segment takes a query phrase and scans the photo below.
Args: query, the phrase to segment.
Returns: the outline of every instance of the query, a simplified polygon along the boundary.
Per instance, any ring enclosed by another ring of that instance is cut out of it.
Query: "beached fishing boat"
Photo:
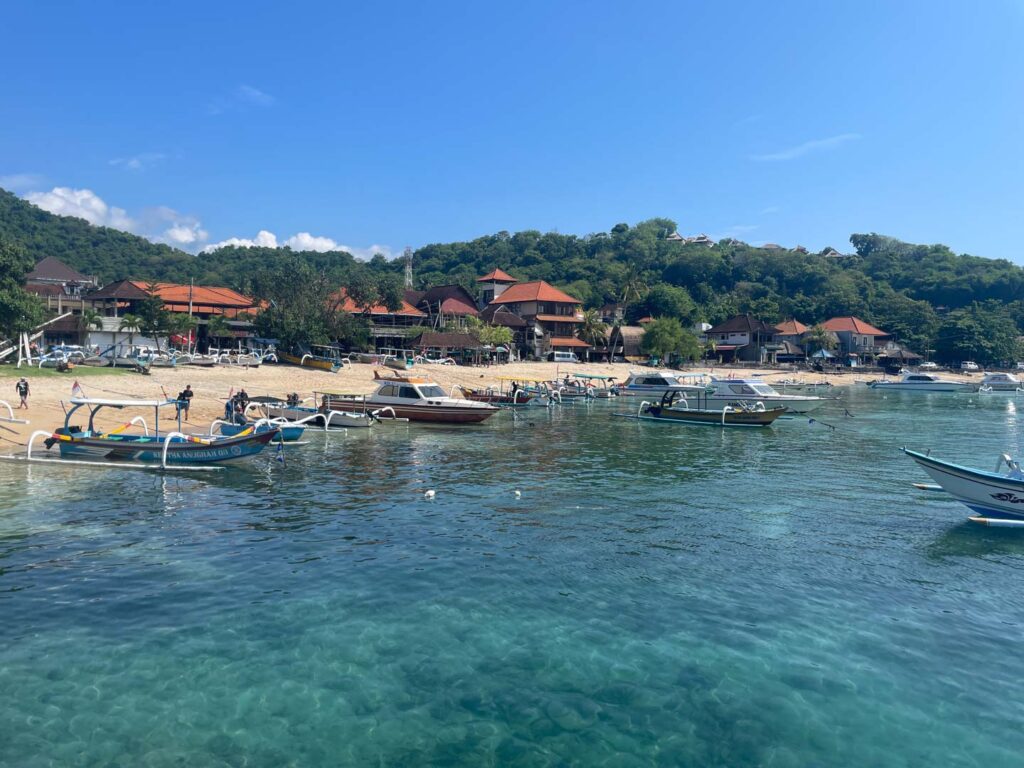
[[[516,407],[528,405],[534,396],[521,387],[516,380],[510,380],[510,385],[506,389],[504,380],[496,387],[479,388],[463,387],[458,388],[466,399],[503,407]]]
[[[270,442],[278,437],[278,428],[244,431],[233,437],[203,438],[186,435],[181,432],[181,419],[176,400],[118,400],[87,398],[73,398],[63,426],[52,433],[44,442],[47,449],[58,446],[62,458],[88,458],[119,462],[161,462],[165,464],[205,464],[232,461],[258,454]],[[95,425],[95,416],[105,408],[119,409],[130,408],[152,408],[154,413],[153,433],[142,417],[137,417],[117,428],[104,432]],[[173,406],[177,412],[178,430],[160,434],[160,409]],[[72,424],[73,419],[83,410],[88,416],[87,426]],[[127,433],[128,428],[142,425],[143,434]]]
[[[785,407],[766,408],[762,402],[754,404],[740,402],[719,407],[707,407],[706,397],[714,391],[695,387],[688,398],[678,391],[667,392],[658,403],[642,402],[636,414],[615,414],[620,416],[674,423],[703,426],[757,428],[769,426],[787,412]]]
[[[305,367],[328,371],[332,373],[337,373],[343,367],[339,361],[313,355],[309,353],[298,355],[279,351],[277,354],[280,362]]]
[[[366,409],[390,409],[397,418],[406,418],[411,421],[456,424],[481,422],[498,412],[498,408],[491,404],[462,398],[451,397],[438,385],[424,378],[398,374],[383,377],[375,370],[375,379],[379,382],[377,390],[364,400]]]
[[[970,468],[934,458],[926,454],[904,448],[903,452],[918,464],[934,481],[940,488],[983,518],[997,518],[1024,521],[1024,474],[1018,462],[1005,453],[998,458],[994,472]],[[999,472],[1004,465],[1005,471]]]
[[[955,393],[972,392],[976,387],[971,383],[942,378],[934,374],[926,373],[907,373],[897,380],[879,380],[870,382],[868,386],[873,389],[881,391],[905,391]]]
[[[414,367],[414,358],[394,356],[388,356],[383,360],[383,365],[394,370],[404,371]]]

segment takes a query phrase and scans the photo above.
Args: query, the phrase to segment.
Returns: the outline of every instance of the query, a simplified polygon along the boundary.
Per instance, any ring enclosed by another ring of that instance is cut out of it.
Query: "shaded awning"
[[[550,339],[549,343],[551,347],[576,347],[587,348],[591,346],[580,339],[569,337],[554,337]]]

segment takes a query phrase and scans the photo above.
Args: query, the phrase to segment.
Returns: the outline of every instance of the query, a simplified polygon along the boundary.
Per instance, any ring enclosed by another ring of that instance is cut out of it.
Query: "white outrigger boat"
[[[1019,463],[1006,454],[1000,456],[993,471],[973,469],[934,458],[927,454],[903,448],[903,452],[916,462],[935,482],[935,486],[914,484],[922,490],[943,490],[977,514],[969,519],[980,524],[1007,527],[1024,527],[1024,474]],[[1005,465],[1005,472],[999,471]]]
[[[898,380],[878,380],[867,383],[870,388],[882,391],[908,391],[954,393],[971,392],[975,391],[975,384],[942,378],[934,374],[920,373],[906,373]]]
[[[988,373],[984,377],[979,387],[979,392],[984,393],[1011,393],[1015,394],[1024,392],[1024,383],[1016,375],[1009,373]]]
[[[246,408],[246,416],[249,411],[256,410],[264,417],[276,423],[286,423],[293,426],[306,426],[320,427],[326,430],[356,428],[368,428],[391,415],[387,413],[379,414],[379,410],[369,409],[360,411],[353,407],[345,407],[333,399],[338,396],[328,393],[315,393],[310,405],[310,399],[301,400],[295,393],[284,399],[270,396],[251,398]]]

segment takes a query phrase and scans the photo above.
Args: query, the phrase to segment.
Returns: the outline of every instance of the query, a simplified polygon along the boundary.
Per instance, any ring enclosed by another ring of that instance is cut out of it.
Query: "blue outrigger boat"
[[[927,454],[903,448],[903,452],[917,463],[935,482],[934,486],[915,484],[921,490],[943,490],[977,514],[969,519],[986,525],[1005,526],[1024,526],[1024,474],[1018,462],[1006,454],[999,456],[994,472],[970,468],[934,458]],[[999,472],[1004,463],[1007,471]]]
[[[177,410],[178,402],[174,400],[119,400],[84,398],[71,398],[72,407],[67,413],[63,427],[56,430],[43,442],[47,449],[58,446],[62,458],[100,458],[110,461],[173,464],[177,465],[218,463],[237,460],[258,454],[271,441],[280,440],[279,429],[271,425],[266,429],[247,428],[232,436],[197,437],[184,434],[181,430],[180,409],[177,414],[177,430],[161,434],[159,427],[160,409],[171,406]],[[105,433],[95,426],[95,417],[103,408],[147,408],[154,408],[154,430],[152,434],[143,417],[137,417]],[[72,424],[72,420],[83,408],[88,414],[87,426]],[[124,431],[141,423],[143,434],[129,434]]]

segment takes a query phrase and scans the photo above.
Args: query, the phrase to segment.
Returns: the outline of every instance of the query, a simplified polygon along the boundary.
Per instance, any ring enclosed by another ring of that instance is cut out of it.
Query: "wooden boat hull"
[[[996,473],[973,469],[950,463],[904,448],[903,452],[912,459],[947,493],[982,517],[996,516],[1024,520],[1024,476],[1020,479],[1004,476]]]
[[[278,352],[279,362],[287,363],[298,366],[333,372],[337,372],[341,366],[337,363],[330,360],[308,356],[298,356],[282,352]]]
[[[413,361],[406,358],[390,358],[384,361],[384,366],[395,370],[403,371],[413,368]]]
[[[469,400],[508,407],[528,405],[534,395],[524,392],[519,392],[514,396],[510,394],[492,393],[476,390],[465,390],[464,388],[463,393],[464,397]]]
[[[708,426],[731,427],[768,427],[787,411],[783,408],[744,411],[744,410],[732,411],[701,409],[665,408],[659,405],[652,405],[645,409],[644,414],[650,418],[661,421]]]
[[[162,462],[165,437],[158,438],[134,435],[98,436],[71,434],[69,440],[56,440],[61,456],[70,458],[83,457],[101,458],[109,461]],[[227,437],[206,443],[185,441],[175,437],[167,451],[167,462],[175,464],[203,464],[227,462],[249,457],[260,453],[267,444],[278,437],[278,429],[270,429],[239,437]],[[62,427],[54,434],[68,436]]]

